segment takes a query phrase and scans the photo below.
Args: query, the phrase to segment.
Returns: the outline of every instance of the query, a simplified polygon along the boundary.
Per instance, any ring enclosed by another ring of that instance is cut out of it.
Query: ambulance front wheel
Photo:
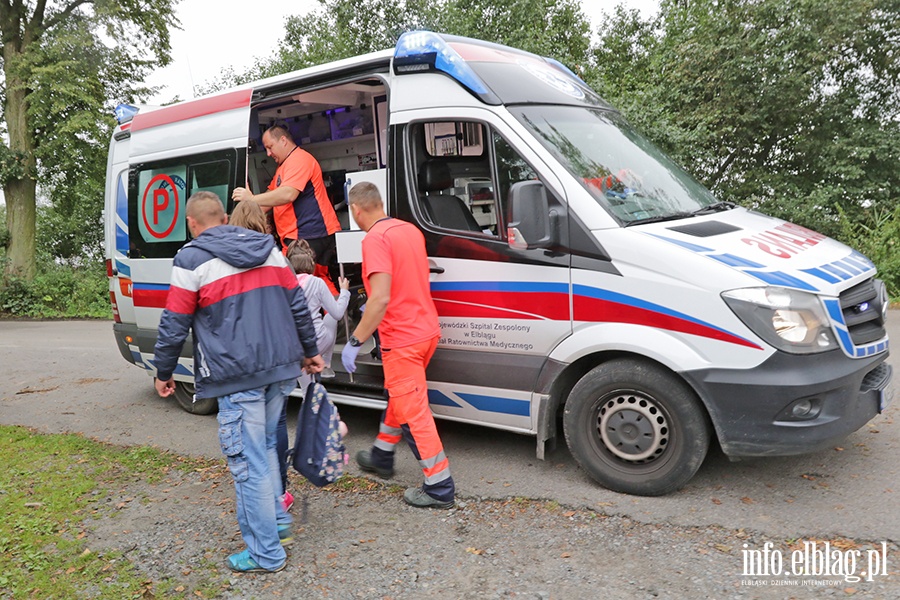
[[[659,496],[678,490],[692,478],[704,460],[710,443],[710,425],[704,409],[693,391],[677,376],[647,361],[632,359],[617,359],[597,366],[582,377],[572,389],[564,408],[564,428],[566,441],[577,462],[600,484],[615,491],[636,495]]]
[[[180,407],[189,413],[203,415],[210,415],[218,410],[217,398],[200,398],[194,399],[195,389],[193,384],[180,381],[176,381],[174,396]]]

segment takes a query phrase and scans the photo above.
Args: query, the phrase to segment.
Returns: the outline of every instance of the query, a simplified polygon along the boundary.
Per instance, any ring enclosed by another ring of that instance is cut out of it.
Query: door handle
[[[445,272],[445,268],[438,266],[430,266],[430,273],[441,274]]]

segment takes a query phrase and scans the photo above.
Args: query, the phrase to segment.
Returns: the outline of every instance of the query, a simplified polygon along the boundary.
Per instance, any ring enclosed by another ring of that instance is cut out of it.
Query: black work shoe
[[[406,489],[404,496],[404,500],[410,505],[415,507],[447,509],[453,508],[455,504],[454,500],[446,502],[438,500],[428,495],[422,488],[415,487]]]
[[[371,452],[368,450],[361,450],[356,455],[356,461],[360,469],[367,472],[376,473],[380,478],[388,479],[392,477],[394,473],[393,467],[386,468],[377,466],[372,462]]]

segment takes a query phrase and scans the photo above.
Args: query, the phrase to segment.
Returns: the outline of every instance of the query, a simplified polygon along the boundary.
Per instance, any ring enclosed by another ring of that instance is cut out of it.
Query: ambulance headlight
[[[734,313],[758,336],[774,347],[785,352],[797,354],[807,354],[830,350],[838,347],[830,326],[827,314],[818,296],[797,290],[775,287],[761,287],[740,289],[723,292],[722,297]]]

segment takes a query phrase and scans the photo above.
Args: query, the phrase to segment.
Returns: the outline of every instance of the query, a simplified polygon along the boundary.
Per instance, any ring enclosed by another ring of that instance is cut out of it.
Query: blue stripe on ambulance
[[[874,269],[875,267],[874,263],[871,261],[864,255],[855,250],[848,256],[843,260],[852,261],[858,265],[866,271]]]
[[[129,237],[127,229],[128,220],[127,211],[127,195],[124,184],[125,175],[119,178],[117,187],[116,206],[115,233],[115,248],[117,255],[121,254],[123,258],[127,256],[130,249]],[[115,267],[120,275],[129,278],[131,277],[130,267],[119,260],[119,256],[116,256]]]
[[[794,288],[814,292],[819,289],[802,280],[789,274],[778,271],[760,271],[742,270],[743,272],[769,284]]]
[[[713,331],[723,334],[757,349],[756,344],[732,332],[684,313],[628,295],[582,284],[576,284],[571,287],[574,297],[588,298],[636,308],[646,312],[648,318],[636,324],[645,325],[653,321],[651,312],[688,323],[707,331],[685,332],[708,336],[708,332]],[[470,281],[460,281],[456,282],[431,282],[431,292],[492,292],[569,294],[569,283],[559,283],[519,281],[495,282]],[[576,314],[574,319],[579,320],[580,316]]]
[[[115,265],[119,275],[131,279],[131,274],[130,267],[118,260],[116,260]]]
[[[141,353],[136,346],[129,346],[130,351],[135,365],[142,367],[146,370],[155,372],[156,368],[152,361],[153,355]],[[180,361],[185,360],[180,358],[174,370],[173,374],[189,377],[194,377],[193,371]]]
[[[531,404],[529,401],[467,393],[457,392],[454,394],[478,411],[529,417]],[[464,408],[461,404],[457,403],[446,394],[436,390],[428,389],[429,404],[454,408]]]
[[[647,311],[654,312],[685,321],[747,341],[746,339],[736,334],[705,321],[700,320],[687,314],[670,309],[663,306],[634,297],[611,291],[575,283],[573,287],[573,294],[579,295],[639,308]]]
[[[530,416],[530,401],[525,401],[499,397],[479,395],[467,393],[456,393],[459,397],[480,411],[522,416]]]
[[[440,391],[429,389],[428,394],[429,403],[434,405],[445,406],[456,408],[462,408],[461,405],[455,402],[448,396]]]
[[[736,267],[763,268],[766,266],[750,260],[727,253],[717,255],[710,255],[710,257],[729,266]]]
[[[431,282],[431,291],[498,291],[521,292],[535,292],[568,293],[569,288],[567,283],[530,282],[526,281],[515,281],[511,282],[499,281],[462,281],[458,282]]]
[[[857,276],[874,270],[875,266],[867,258],[854,250],[850,255],[839,260],[818,267],[801,270],[804,272],[832,284],[851,279]]]
[[[133,288],[136,289],[151,291],[166,291],[170,289],[170,284],[165,284],[145,282],[133,282]]]
[[[838,283],[842,280],[824,271],[819,268],[812,268],[810,269],[802,269],[802,271],[825,281],[833,284]]]
[[[779,271],[767,271],[765,265],[725,252],[719,252],[713,249],[656,234],[648,234],[659,239],[679,246],[727,265],[768,284],[790,287],[815,292],[818,288],[792,275]]]

